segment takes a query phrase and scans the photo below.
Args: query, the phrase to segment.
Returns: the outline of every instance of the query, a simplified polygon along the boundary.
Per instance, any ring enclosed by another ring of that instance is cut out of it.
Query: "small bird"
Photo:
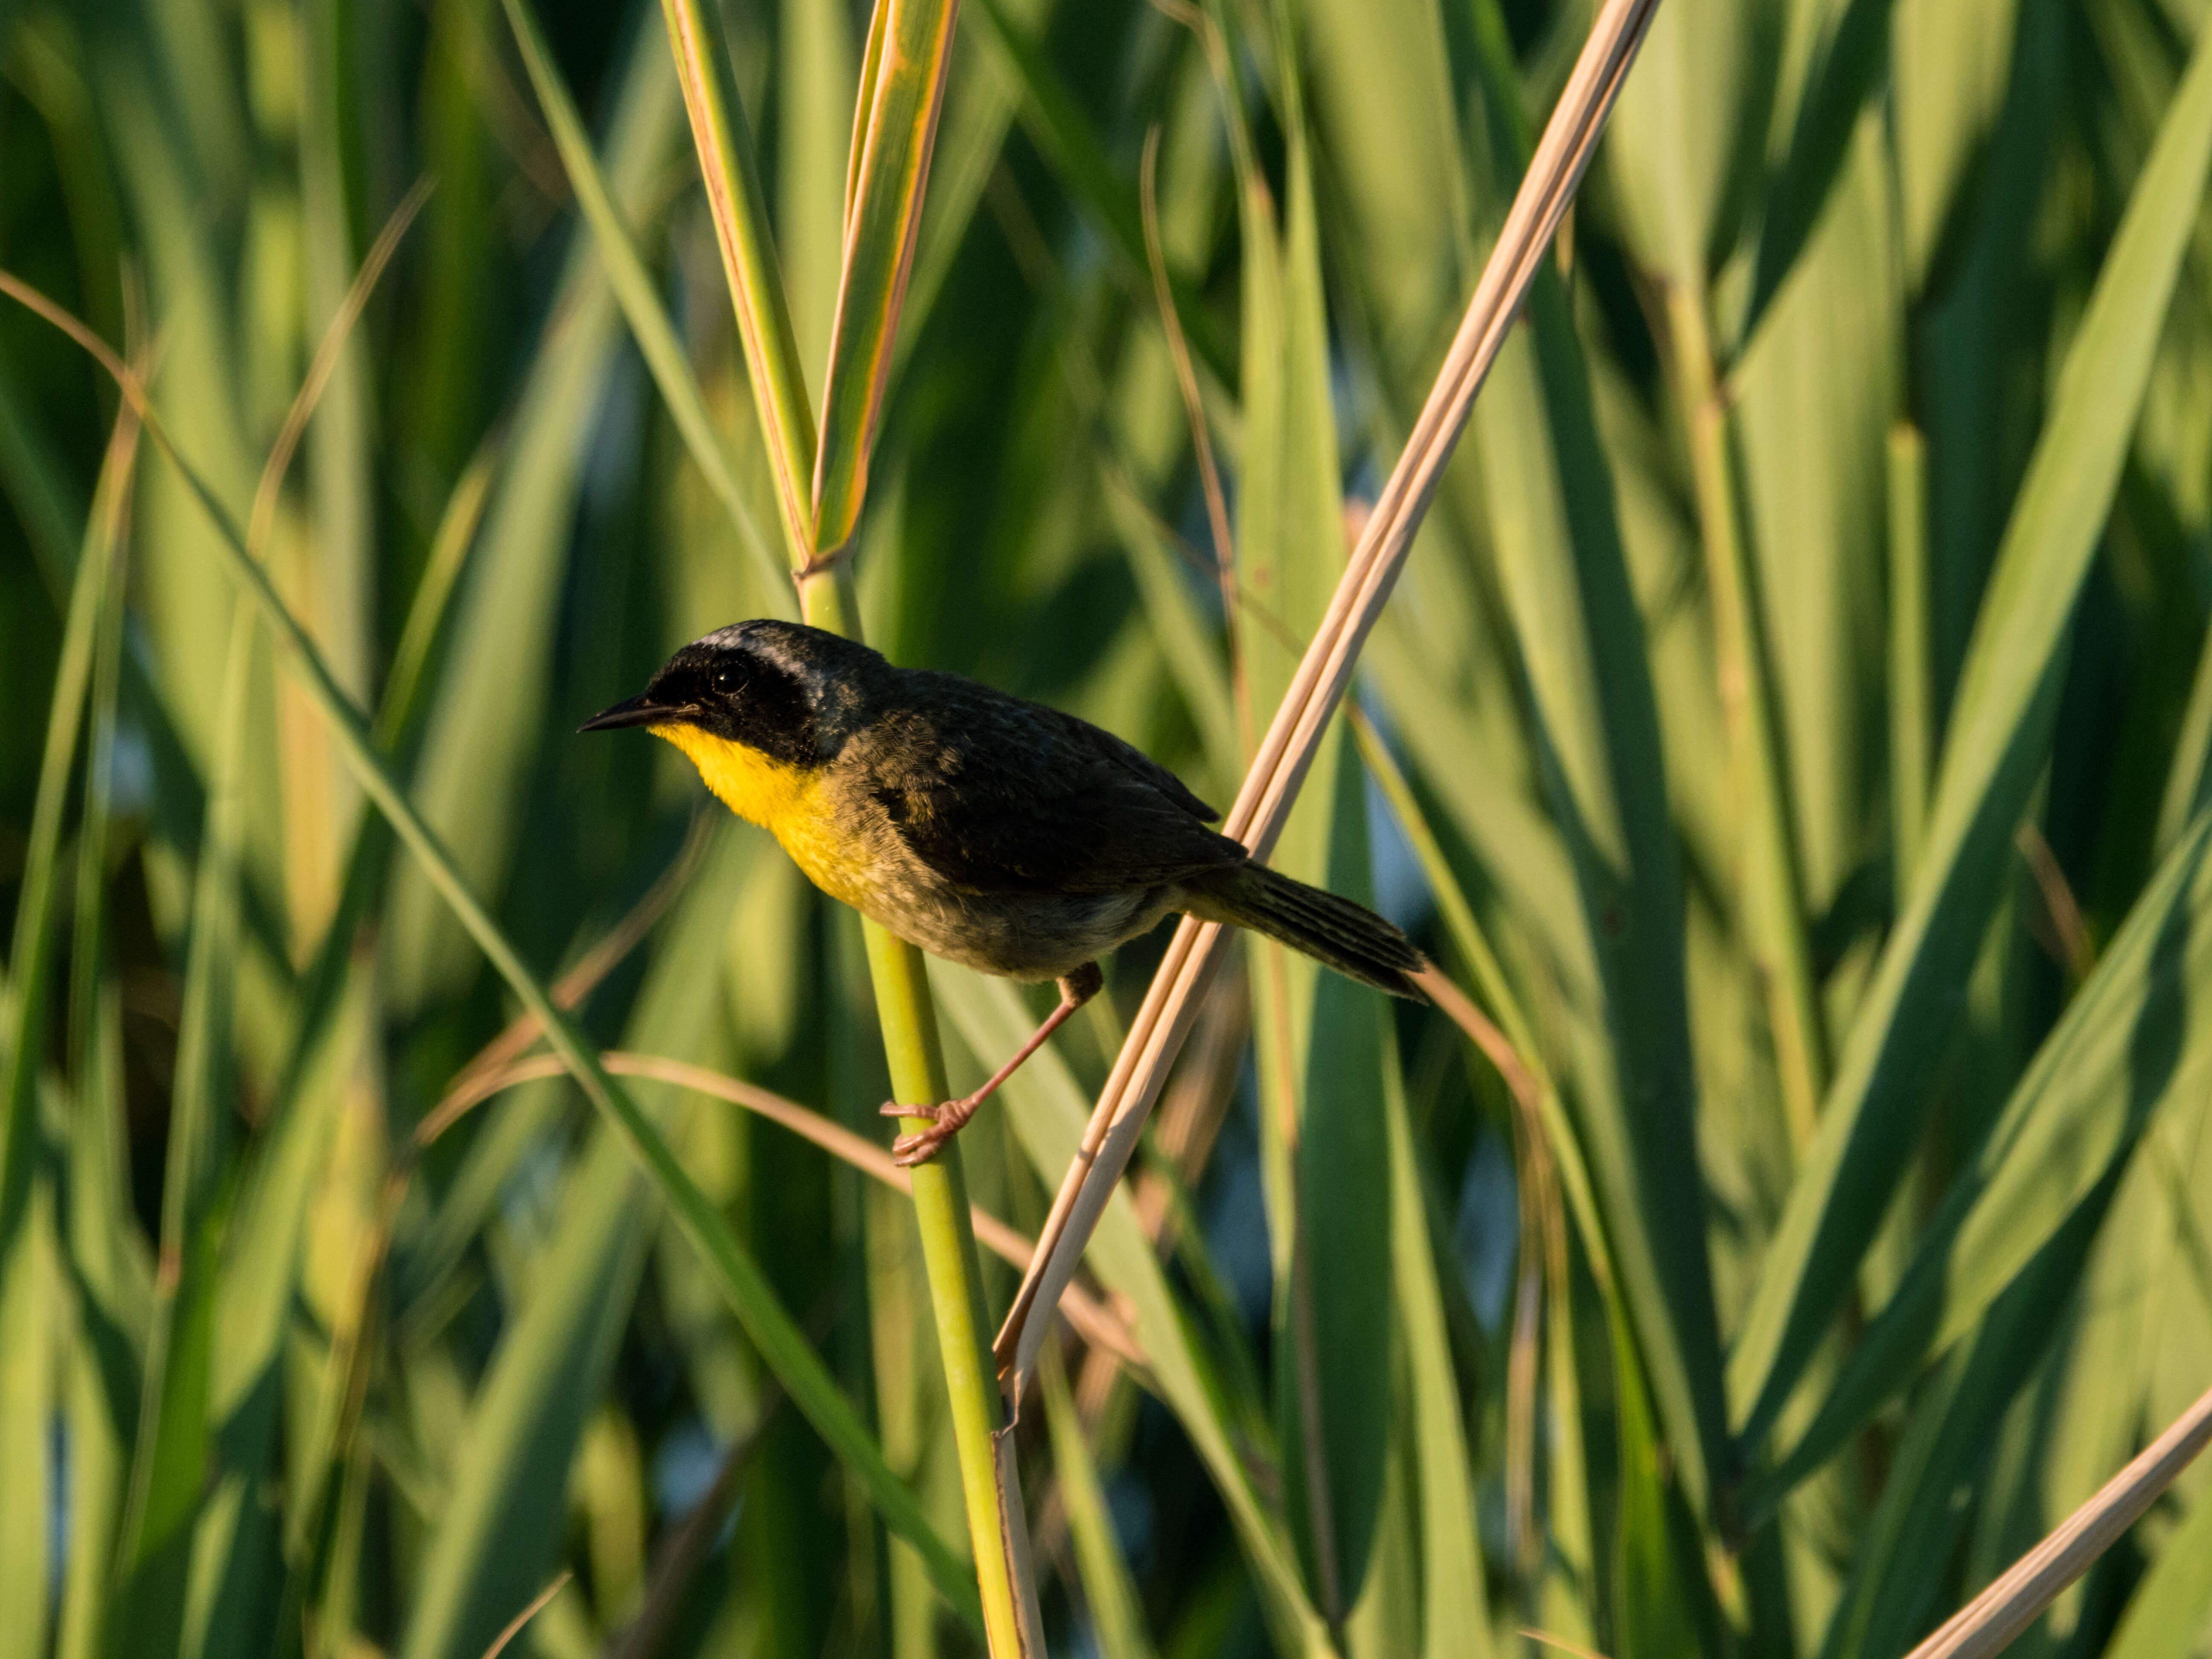
[[[763,618],[723,628],[678,650],[644,692],[586,720],[581,732],[641,726],[679,748],[726,807],[769,830],[813,884],[922,950],[987,973],[1030,981],[1057,980],[1060,1003],[1014,1055],[972,1095],[930,1107],[886,1104],[884,1115],[929,1118],[930,1127],[894,1141],[896,1161],[909,1166],[931,1158],[1007,1078],[1103,985],[1097,958],[1175,913],[1253,929],[1391,995],[1419,997],[1409,977],[1425,961],[1401,929],[1361,906],[1265,868],[1238,842],[1206,827],[1218,814],[1137,748],[1085,720],[948,672],[900,668],[866,646],[808,626]]]

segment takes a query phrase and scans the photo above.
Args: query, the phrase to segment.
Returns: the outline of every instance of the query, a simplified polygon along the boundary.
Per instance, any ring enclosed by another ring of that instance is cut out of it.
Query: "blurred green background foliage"
[[[1504,1034],[1502,1074],[1457,1023],[1253,949],[1218,982],[1091,1264],[1101,1320],[1056,1340],[1018,1437],[1052,1650],[1139,1656],[1535,1653],[1528,1628],[1605,1655],[1899,1656],[2074,1508],[2212,1381],[2212,72],[2203,0],[1665,0],[1569,227],[1482,398],[1277,860],[1400,920]],[[851,1455],[832,1455],[616,1137],[510,1028],[512,991],[379,816],[224,562],[220,532],[79,348],[12,302],[0,314],[0,1656],[277,1653],[473,1659],[558,1571],[573,1573],[516,1641],[545,1656],[957,1654],[978,1640]],[[602,1043],[774,1091],[878,1141],[887,1084],[857,927],[658,744],[573,734],[686,640],[740,617],[795,614],[761,437],[659,9],[541,0],[0,0],[0,260],[138,363],[178,448],[236,524],[497,927]],[[1590,15],[1582,0],[971,0],[963,9],[855,567],[867,638],[898,662],[958,670],[1109,726],[1226,804],[1426,390]],[[944,1540],[966,1537],[933,1328],[907,1200],[730,1099],[659,1080],[633,1086]],[[813,398],[828,358],[865,13],[842,0],[728,0],[726,30]],[[2049,1656],[2212,1652],[2212,1500],[2187,1476],[2021,1642]],[[1033,1235],[1165,935],[1121,952],[1103,998],[961,1138],[977,1203]],[[979,1079],[1041,1008],[1007,986],[933,970],[957,1087]],[[256,483],[325,342],[328,381],[279,487]],[[357,325],[331,331],[389,227]],[[1188,398],[1223,477],[1212,508]]]

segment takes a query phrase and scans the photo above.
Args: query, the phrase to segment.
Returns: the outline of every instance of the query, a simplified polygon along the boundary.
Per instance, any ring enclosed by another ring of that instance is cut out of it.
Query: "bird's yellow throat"
[[[758,750],[687,724],[670,723],[647,728],[683,751],[693,763],[709,790],[736,814],[769,830],[811,880],[834,896],[859,908],[864,905],[862,872],[855,851],[838,833],[822,787],[825,770],[779,761]]]
[[[734,813],[781,836],[787,826],[807,816],[809,787],[814,780],[814,770],[774,759],[761,751],[717,736],[693,725],[673,723],[650,726],[649,731],[675,745],[691,760],[708,788]]]

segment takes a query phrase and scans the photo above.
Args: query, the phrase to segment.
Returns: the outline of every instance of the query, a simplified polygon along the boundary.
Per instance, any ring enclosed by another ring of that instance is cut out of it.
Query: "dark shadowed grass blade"
[[[1123,261],[1132,286],[1143,292],[1148,263],[1138,192],[1109,159],[1107,139],[1037,42],[1007,14],[1003,0],[974,0],[985,25],[982,37],[994,43],[1020,86],[1022,123],[1073,200],[1105,234],[1118,257]],[[1219,383],[1233,385],[1237,376],[1237,346],[1182,273],[1171,272],[1168,280],[1182,326],[1197,357]]]
[[[1528,670],[1543,744],[1557,756],[1551,802],[1573,859],[1583,920],[1597,965],[1608,1045],[1600,1074],[1582,1077],[1582,1133],[1662,1432],[1701,1511],[1726,1463],[1720,1351],[1705,1248],[1701,1176],[1697,1167],[1681,928],[1682,896],[1641,624],[1624,568],[1605,460],[1591,422],[1587,378],[1555,276],[1538,275],[1531,329],[1506,347],[1476,416],[1504,585]]]
[[[1729,1394],[1753,1445],[1766,1433],[1850,1285],[1927,1105],[1929,1075],[1950,1030],[1950,1014],[2009,863],[2007,848],[2041,769],[2066,628],[2113,495],[2163,319],[2212,159],[2212,36],[2204,36],[2169,108],[2069,349],[1984,600],[1947,734],[1917,879],[1844,1046],[1816,1141],[1792,1190],[1729,1361]]]
[[[1492,1651],[1491,1620],[1461,1392],[1451,1355],[1425,1200],[1394,1043],[1383,1074],[1382,1103],[1389,1147],[1394,1310],[1411,1386],[1413,1421],[1405,1431],[1414,1450],[1422,1584],[1422,1652],[1426,1659],[1482,1659]]]

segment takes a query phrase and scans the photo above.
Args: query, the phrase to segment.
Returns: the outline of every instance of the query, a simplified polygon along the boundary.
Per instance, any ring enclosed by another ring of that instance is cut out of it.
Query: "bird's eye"
[[[716,669],[712,675],[711,685],[716,694],[726,696],[733,696],[742,687],[742,679],[735,669],[725,666]]]

